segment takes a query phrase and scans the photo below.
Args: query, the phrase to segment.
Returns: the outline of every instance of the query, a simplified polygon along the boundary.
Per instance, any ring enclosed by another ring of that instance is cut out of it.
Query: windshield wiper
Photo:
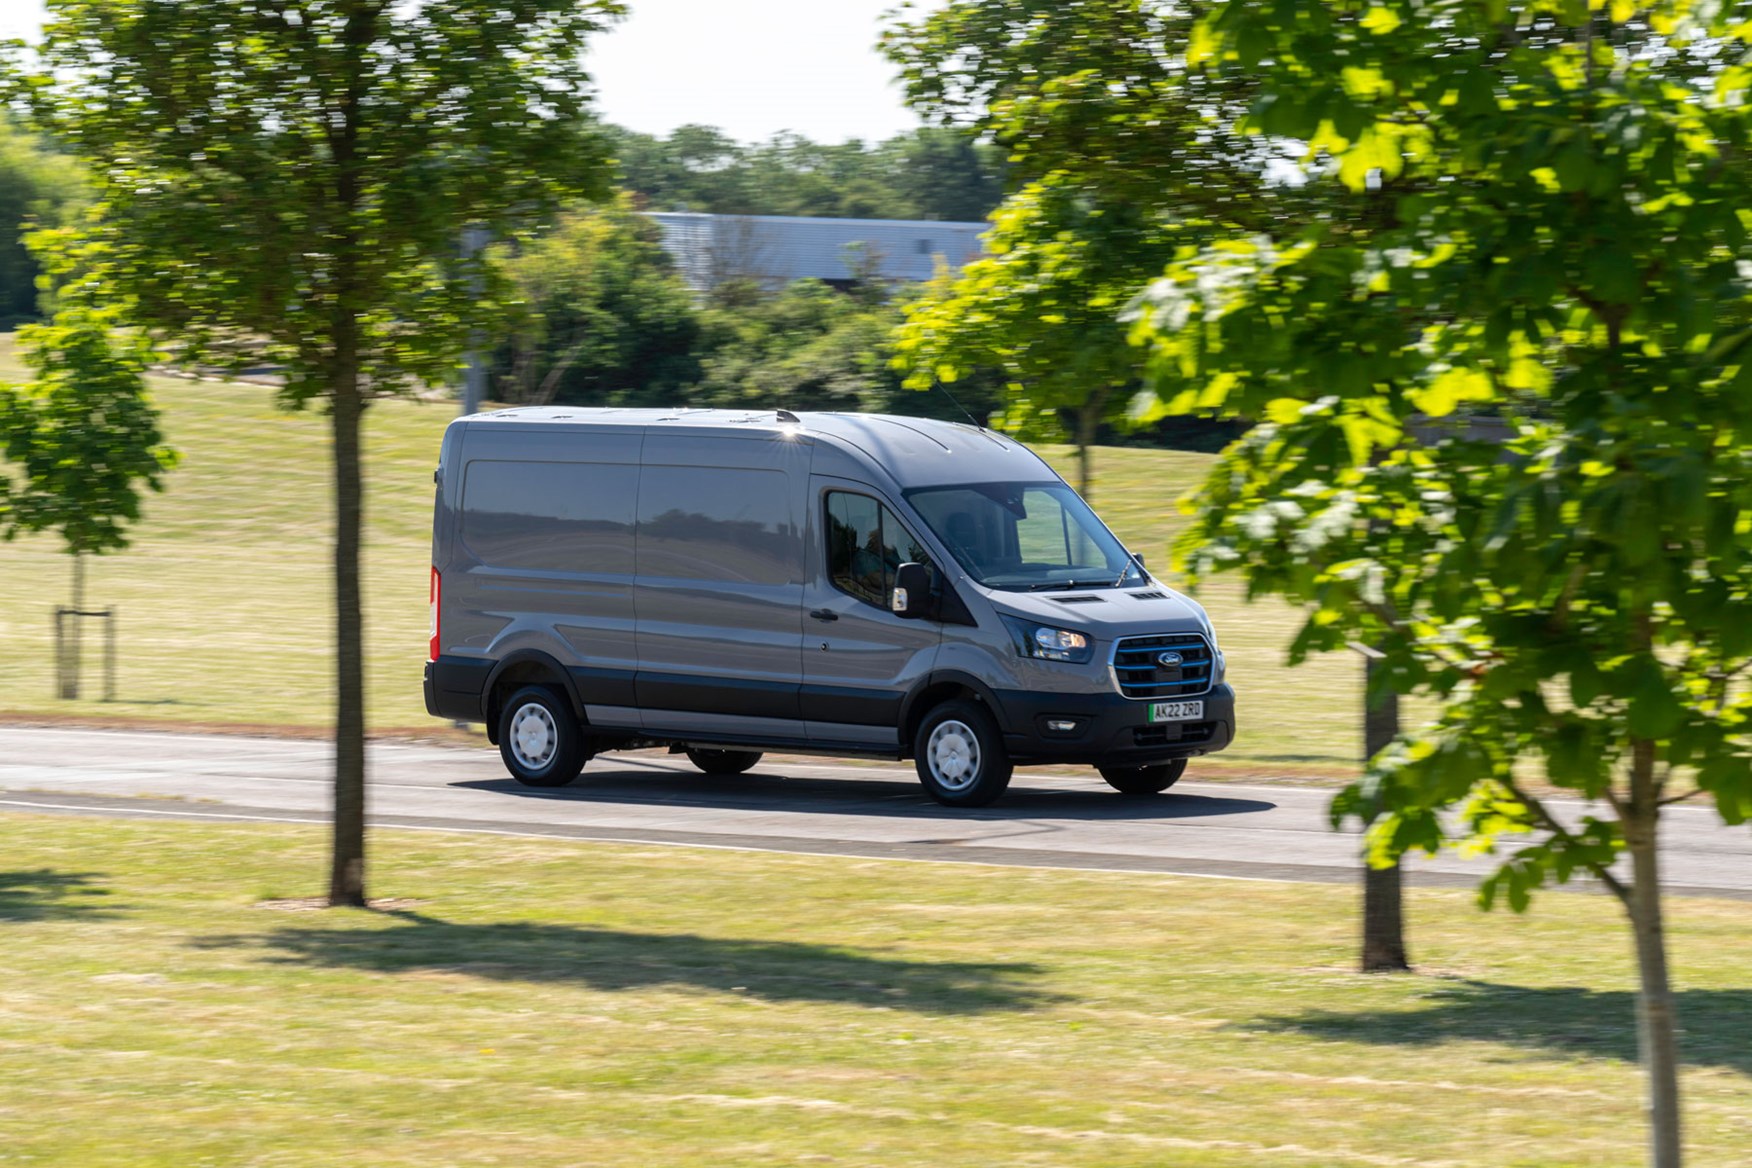
[[[1056,582],[1049,581],[1025,586],[1025,591],[1071,590],[1082,588],[1104,588],[1112,586],[1104,581],[1078,580],[1073,579],[1068,581]]]

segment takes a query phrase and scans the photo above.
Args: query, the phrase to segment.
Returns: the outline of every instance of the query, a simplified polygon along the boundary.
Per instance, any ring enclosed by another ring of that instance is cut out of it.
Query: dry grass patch
[[[307,894],[323,869],[324,833],[301,827],[143,823],[19,815],[0,818],[8,858],[0,878],[0,1147],[10,1162],[84,1166],[301,1165],[891,1165],[1625,1165],[1641,1156],[1628,947],[1605,897],[1549,895],[1530,918],[1480,917],[1463,893],[1417,892],[1409,899],[1414,956],[1441,976],[1363,977],[1345,972],[1355,943],[1354,891],[1343,888],[378,832],[373,890],[398,903],[391,911],[261,912],[259,903]],[[1752,1154],[1752,905],[1689,900],[1672,905],[1694,1164],[1745,1165]]]

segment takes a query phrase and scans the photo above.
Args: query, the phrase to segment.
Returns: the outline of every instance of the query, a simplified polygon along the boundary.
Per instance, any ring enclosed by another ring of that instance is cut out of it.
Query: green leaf
[[[1628,728],[1632,735],[1640,738],[1659,739],[1671,734],[1684,719],[1684,707],[1672,690],[1658,665],[1647,663],[1637,671],[1637,679],[1629,698]]]
[[[1367,10],[1360,22],[1361,27],[1370,32],[1379,35],[1384,35],[1392,32],[1399,27],[1402,22],[1397,14],[1389,8],[1377,6]]]
[[[1696,779],[1697,786],[1712,795],[1718,812],[1726,823],[1733,825],[1744,824],[1752,815],[1752,762],[1737,754],[1717,754],[1699,769]]]

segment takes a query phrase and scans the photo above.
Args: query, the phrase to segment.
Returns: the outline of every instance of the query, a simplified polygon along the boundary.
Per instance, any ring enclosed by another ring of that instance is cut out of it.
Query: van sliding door
[[[803,740],[798,697],[801,680],[804,500],[810,451],[806,441],[769,434],[694,436],[647,431],[640,477],[636,538],[636,638],[639,666],[634,686],[644,728],[735,740],[741,736]]]

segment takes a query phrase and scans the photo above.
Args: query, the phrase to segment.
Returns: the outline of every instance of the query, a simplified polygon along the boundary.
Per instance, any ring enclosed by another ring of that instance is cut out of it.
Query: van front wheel
[[[1187,765],[1187,760],[1183,758],[1159,764],[1127,767],[1101,767],[1099,772],[1105,781],[1116,790],[1124,794],[1141,796],[1158,794],[1173,786],[1183,774]]]
[[[929,796],[943,805],[962,807],[987,806],[1006,790],[1013,770],[994,720],[984,708],[966,700],[949,701],[933,709],[920,725],[913,746],[917,773]]]
[[[498,734],[502,759],[512,777],[531,787],[557,787],[566,785],[578,776],[588,756],[582,728],[566,699],[554,689],[532,685],[519,688],[503,705]]]
[[[685,753],[691,763],[707,775],[731,775],[745,772],[754,766],[762,757],[761,752],[709,749],[688,749]]]

